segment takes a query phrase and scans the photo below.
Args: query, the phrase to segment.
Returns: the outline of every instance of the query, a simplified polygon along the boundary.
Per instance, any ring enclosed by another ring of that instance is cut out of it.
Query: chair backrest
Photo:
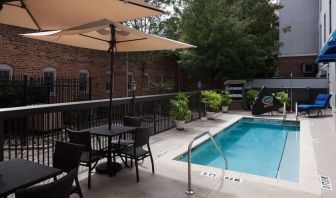
[[[71,143],[82,145],[84,146],[84,151],[90,151],[91,149],[91,135],[89,131],[78,131],[72,130],[67,128],[66,130],[66,134],[67,133]]]
[[[141,127],[137,128],[135,135],[134,143],[134,147],[136,148],[141,147],[144,145],[149,144],[149,140],[150,136],[151,135],[153,130],[153,125],[146,127]]]
[[[126,116],[124,119],[124,126],[140,127],[141,126],[142,118],[140,117],[134,117]]]
[[[64,142],[57,141],[55,147],[55,151],[53,155],[53,167],[61,169],[64,172],[68,172],[72,170],[73,169],[77,169],[79,165],[81,156],[83,151],[83,147],[82,145]]]
[[[318,105],[324,108],[326,108],[328,104],[331,97],[331,95],[329,94],[318,94],[318,95],[315,100],[314,105]]]
[[[20,190],[19,190],[15,193],[15,197],[18,198],[68,198],[71,191],[74,180],[77,174],[77,169],[73,169],[65,176],[51,183],[46,184]]]

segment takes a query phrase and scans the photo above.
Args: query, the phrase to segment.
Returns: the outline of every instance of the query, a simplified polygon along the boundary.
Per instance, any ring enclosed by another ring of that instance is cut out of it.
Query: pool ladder
[[[193,195],[194,193],[194,192],[191,188],[191,151],[193,142],[202,137],[205,135],[208,135],[215,146],[217,150],[220,154],[224,160],[225,162],[225,170],[229,169],[228,168],[228,164],[227,159],[223,153],[220,149],[218,145],[209,131],[207,131],[193,138],[191,142],[189,143],[188,150],[188,188],[186,192],[184,192],[188,195]]]

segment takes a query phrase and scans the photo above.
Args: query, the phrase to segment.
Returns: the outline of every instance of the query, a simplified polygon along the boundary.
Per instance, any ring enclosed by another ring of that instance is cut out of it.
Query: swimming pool
[[[215,135],[214,138],[228,160],[228,169],[234,171],[242,172],[251,174],[297,182],[299,182],[300,146],[300,132],[299,122],[266,119],[248,118],[243,118]],[[196,147],[192,149],[192,163],[219,168],[225,168],[224,161],[211,141],[207,140]],[[187,163],[187,154],[184,154],[176,159]]]

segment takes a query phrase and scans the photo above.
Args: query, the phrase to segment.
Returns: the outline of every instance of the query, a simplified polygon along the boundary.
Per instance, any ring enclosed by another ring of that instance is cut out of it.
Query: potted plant
[[[289,104],[289,100],[288,95],[285,91],[280,91],[282,92],[278,92],[275,97],[282,105],[285,104],[286,108]],[[279,107],[279,112],[283,112],[283,105],[280,109]]]
[[[258,91],[254,89],[251,89],[247,91],[245,96],[246,104],[250,109],[252,109],[252,105],[259,92]]]
[[[222,112],[228,112],[228,109],[231,104],[232,100],[228,91],[223,91],[221,92],[222,106]]]
[[[170,116],[175,120],[176,126],[178,130],[183,130],[185,125],[185,122],[191,119],[191,111],[190,111],[188,103],[189,103],[188,97],[184,94],[183,93],[179,93],[175,98],[170,100],[170,107],[171,105],[170,112]]]
[[[205,103],[207,110],[207,118],[210,119],[214,119],[214,115],[216,111],[220,108],[222,101],[221,95],[217,93],[214,91],[202,91],[202,102]]]

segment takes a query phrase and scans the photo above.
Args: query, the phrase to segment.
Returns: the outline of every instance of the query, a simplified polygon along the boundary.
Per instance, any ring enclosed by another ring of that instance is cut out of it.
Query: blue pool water
[[[220,132],[214,138],[227,158],[228,162],[228,169],[230,170],[268,177],[275,178],[297,182],[299,181],[299,155],[300,145],[299,122],[294,122],[277,120],[244,118]],[[224,160],[221,157],[212,142],[208,140],[196,147],[192,151],[192,163],[219,168],[225,168]],[[177,159],[187,163],[187,153]]]

